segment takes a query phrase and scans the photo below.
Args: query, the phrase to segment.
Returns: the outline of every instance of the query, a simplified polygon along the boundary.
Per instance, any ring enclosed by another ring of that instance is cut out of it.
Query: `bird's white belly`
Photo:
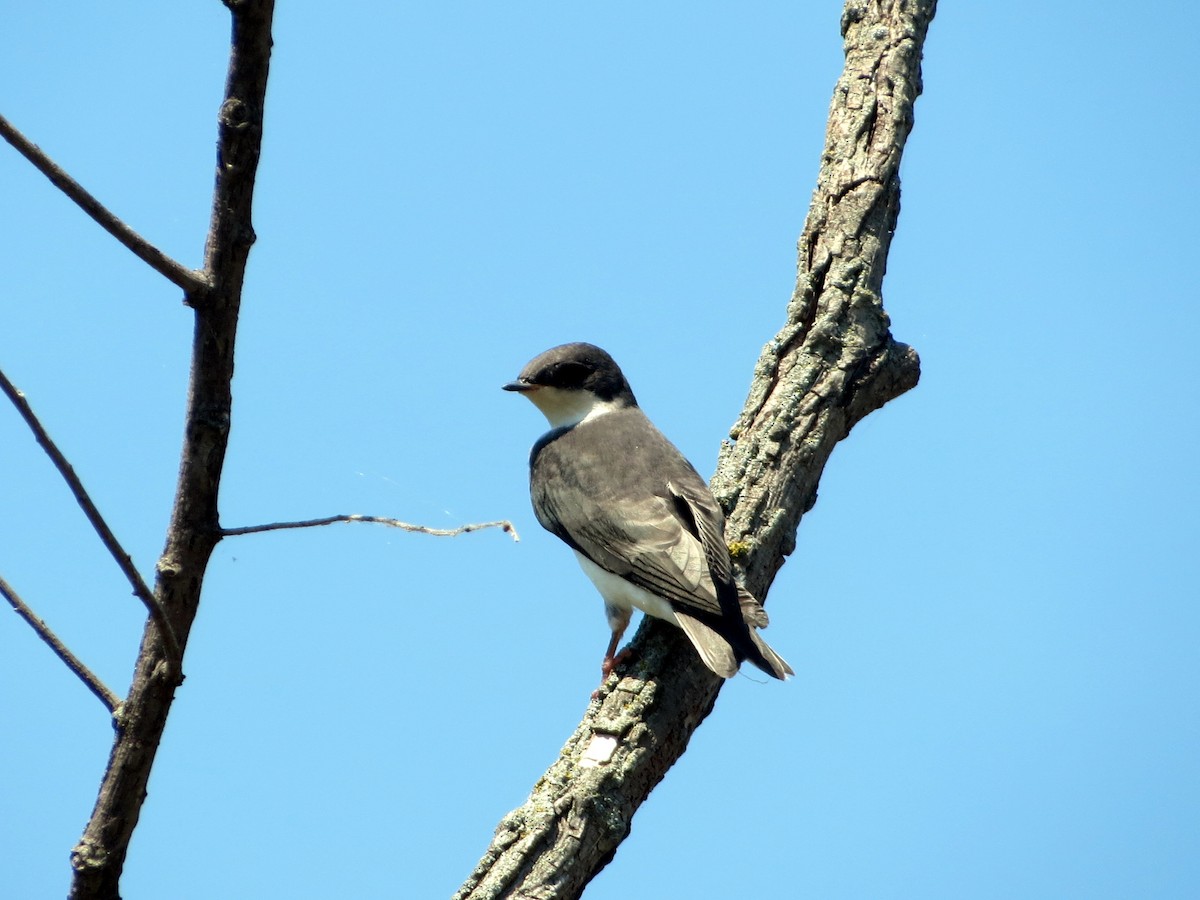
[[[606,603],[627,610],[634,607],[649,615],[662,619],[678,625],[678,621],[672,608],[668,601],[600,567],[579,551],[574,551],[581,567],[599,591]]]

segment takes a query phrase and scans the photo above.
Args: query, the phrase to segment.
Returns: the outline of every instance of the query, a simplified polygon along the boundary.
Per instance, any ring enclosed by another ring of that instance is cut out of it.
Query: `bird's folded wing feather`
[[[702,545],[710,572],[716,581],[723,583],[732,581],[732,570],[729,552],[724,539],[724,516],[710,492],[702,483],[698,491],[695,486],[668,480],[667,489],[676,508],[677,516]]]
[[[611,515],[608,507],[576,493],[574,502],[568,507],[550,491],[535,498],[535,508],[542,524],[603,568],[666,599],[680,611],[692,614],[721,615],[721,609],[710,569],[713,553],[691,529],[692,523],[681,518],[680,500],[651,496],[633,504],[622,503],[620,520]]]

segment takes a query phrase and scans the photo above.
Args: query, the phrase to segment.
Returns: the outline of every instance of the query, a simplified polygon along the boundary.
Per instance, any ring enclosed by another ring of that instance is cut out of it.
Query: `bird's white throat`
[[[570,427],[595,418],[619,408],[616,401],[602,400],[588,390],[567,390],[550,386],[541,386],[535,390],[529,391],[525,395],[545,416],[552,428]]]

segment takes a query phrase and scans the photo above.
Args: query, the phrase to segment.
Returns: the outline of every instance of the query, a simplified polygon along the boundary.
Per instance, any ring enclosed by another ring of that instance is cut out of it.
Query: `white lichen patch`
[[[616,735],[601,733],[594,733],[582,755],[579,764],[581,768],[597,767],[608,762],[612,757],[618,744],[618,739]]]

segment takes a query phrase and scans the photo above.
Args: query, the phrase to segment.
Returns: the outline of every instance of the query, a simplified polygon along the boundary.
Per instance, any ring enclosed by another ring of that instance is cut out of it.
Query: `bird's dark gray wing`
[[[723,541],[721,514],[703,482],[687,467],[696,484],[686,484],[690,477],[678,478],[682,485],[663,479],[656,493],[606,495],[595,484],[620,484],[622,467],[630,463],[619,454],[587,455],[571,444],[573,436],[569,431],[537,449],[535,464],[537,471],[531,483],[532,502],[540,523],[600,566],[668,600],[680,612],[708,617],[721,617],[724,612],[719,596],[731,582],[729,555]]]
[[[620,520],[612,517],[608,508],[585,497],[578,497],[568,505],[551,492],[539,500],[535,497],[535,508],[542,524],[603,568],[666,599],[682,611],[698,614],[721,615],[721,609],[704,548],[699,539],[687,530],[677,516],[673,503],[656,496],[622,506]]]

